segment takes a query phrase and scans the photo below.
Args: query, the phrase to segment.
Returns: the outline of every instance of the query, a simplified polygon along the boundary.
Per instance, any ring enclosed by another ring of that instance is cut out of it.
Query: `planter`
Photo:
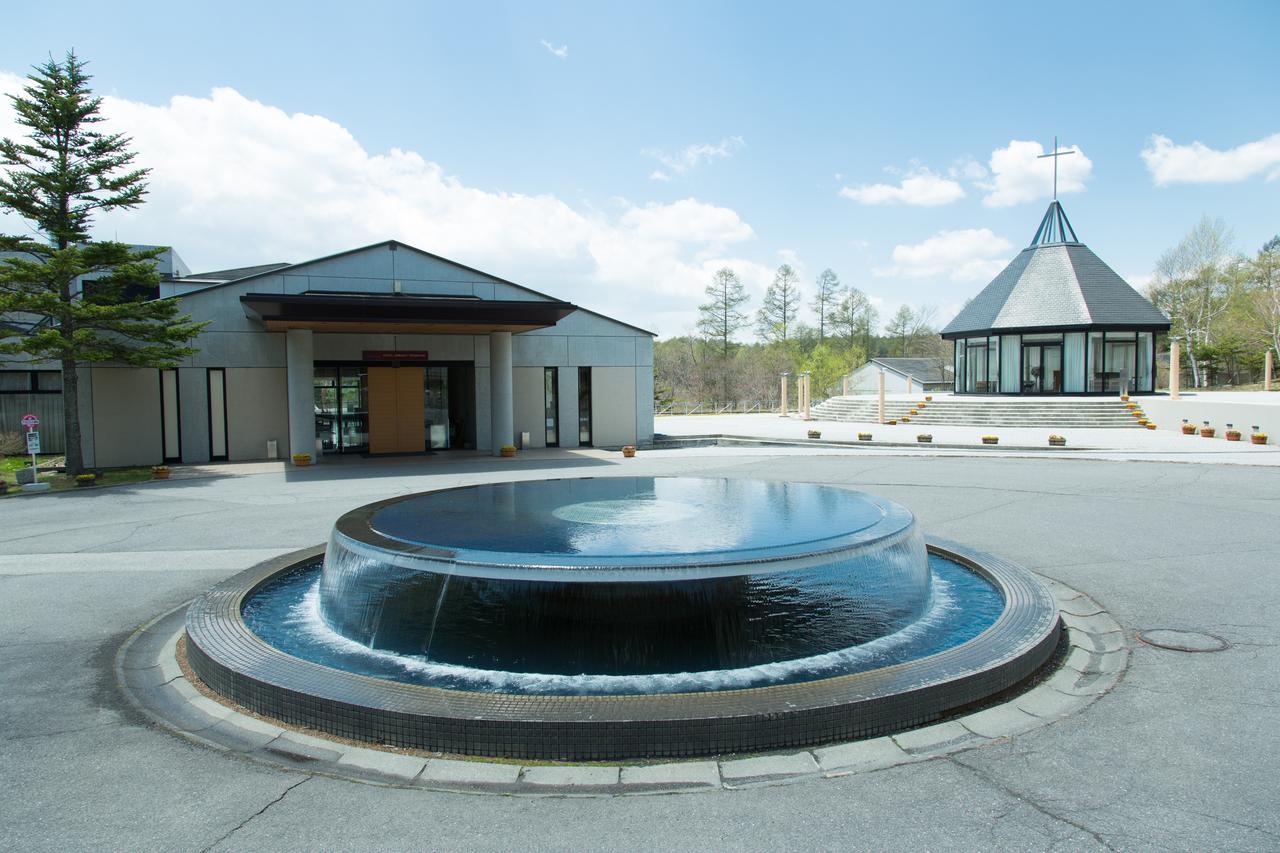
[[[861,441],[872,441],[872,433],[866,432],[859,432],[857,438]]]
[[[1138,404],[1135,402],[1130,402],[1126,403],[1126,408],[1133,410],[1138,408]]]
[[[294,465],[299,466],[306,466],[311,464],[312,460],[311,454],[307,453],[294,453],[291,458]]]
[[[1138,424],[1144,427],[1148,425],[1149,421],[1146,417],[1138,419]]]
[[[916,408],[918,409],[922,409],[926,408],[926,403],[922,402],[917,404]]]
[[[1140,410],[1136,409],[1130,413],[1136,418],[1141,418],[1145,417],[1145,413]]]
[[[809,439],[821,439],[821,431],[819,430],[810,429],[807,433]]]
[[[1130,398],[1128,394],[1124,394],[1119,398],[1124,402],[1128,402]]]
[[[932,438],[931,434],[919,434],[917,437],[917,441],[920,443],[932,443]]]
[[[897,424],[897,420],[895,419],[889,419],[887,422],[888,425],[895,425]]]
[[[622,447],[622,453],[625,458],[633,458],[636,453],[636,447],[628,445]]]
[[[500,448],[500,455],[504,458],[511,458],[516,456],[517,450],[514,445],[505,445]]]
[[[1209,438],[1213,438],[1215,434],[1215,428],[1211,427],[1202,427],[1199,432],[1201,437]]]
[[[1229,441],[1237,442],[1241,440],[1242,436],[1241,432],[1237,430],[1232,429],[1226,431],[1225,436],[1226,440]]]
[[[170,478],[170,468],[167,466],[161,465],[159,466],[153,466],[152,471],[153,480],[166,480]]]
[[[982,443],[986,445],[994,445],[998,444],[998,436],[982,436]]]
[[[932,401],[933,397],[930,395],[926,395],[925,398],[926,401]]]
[[[1268,435],[1264,433],[1255,433],[1251,435],[1251,443],[1255,445],[1266,445],[1268,442]]]
[[[917,408],[913,408],[909,410],[909,414],[910,416],[914,416],[918,414],[918,410]]]
[[[908,423],[910,420],[910,416],[903,416],[899,419],[901,423]],[[890,421],[890,423],[895,423],[892,421]]]
[[[1149,430],[1154,430],[1157,428],[1156,424],[1150,422],[1149,421],[1145,427]]]
[[[93,486],[96,482],[97,478],[96,474],[90,473],[76,475],[75,480],[76,487],[86,487]]]
[[[1050,435],[1048,439],[1049,446],[1054,446],[1061,447],[1066,445],[1066,440],[1064,436],[1056,435]]]
[[[1196,431],[1195,426],[1190,424],[1183,424],[1181,428],[1183,435],[1194,435]]]

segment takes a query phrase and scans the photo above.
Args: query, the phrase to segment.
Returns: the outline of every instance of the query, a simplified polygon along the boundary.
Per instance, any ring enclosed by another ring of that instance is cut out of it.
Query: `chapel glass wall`
[[[1157,335],[1150,331],[1105,331],[1037,333],[1033,332],[956,339],[954,343],[955,373],[954,388],[956,393],[983,394],[1051,395],[1093,393],[1154,393]]]

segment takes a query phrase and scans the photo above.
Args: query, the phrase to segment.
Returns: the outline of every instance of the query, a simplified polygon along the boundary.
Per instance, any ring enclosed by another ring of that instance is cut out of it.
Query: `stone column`
[[[1170,369],[1169,384],[1170,400],[1180,400],[1179,388],[1180,384],[1180,341],[1175,339],[1170,342]]]
[[[810,374],[806,373],[801,376],[802,383],[803,405],[803,419],[807,421],[811,419],[810,405],[811,407],[810,388],[811,379]]]
[[[514,444],[512,347],[511,332],[490,332],[490,398],[492,455],[501,456],[501,446]]]
[[[878,373],[878,422],[883,425],[886,421],[885,402],[885,372],[882,368]]]
[[[786,417],[788,408],[788,374],[784,373],[780,375],[781,387],[781,392],[780,415]]]
[[[286,334],[287,382],[289,437],[289,454],[304,453],[311,454],[313,463],[319,461],[315,446],[316,434],[315,411],[313,331],[306,329],[288,329]]]
[[[849,396],[849,379],[847,375],[842,378],[842,396]]]
[[[1274,352],[1268,349],[1265,356],[1264,390],[1268,392],[1272,390],[1272,375],[1274,367]]]
[[[914,394],[913,382],[913,378],[910,374],[907,377],[907,394]]]

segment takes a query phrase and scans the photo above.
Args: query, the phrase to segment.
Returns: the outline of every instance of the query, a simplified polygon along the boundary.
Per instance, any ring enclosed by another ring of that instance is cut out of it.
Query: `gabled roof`
[[[941,331],[944,337],[953,338],[972,333],[1024,330],[1102,327],[1168,330],[1171,321],[1082,243],[1078,242],[1059,202],[1051,204],[1030,246],[1022,251]]]
[[[291,264],[282,262],[219,270],[183,276],[176,281],[208,281],[222,283],[269,273],[291,266]]]
[[[870,362],[905,377],[909,376],[920,383],[939,383],[949,381],[950,377],[942,364],[938,359],[928,358],[873,358]]]

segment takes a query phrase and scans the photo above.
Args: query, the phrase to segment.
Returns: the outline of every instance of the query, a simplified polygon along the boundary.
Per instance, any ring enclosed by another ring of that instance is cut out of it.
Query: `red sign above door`
[[[401,351],[397,350],[385,351],[371,351],[367,350],[362,353],[363,361],[428,361],[428,351]]]

